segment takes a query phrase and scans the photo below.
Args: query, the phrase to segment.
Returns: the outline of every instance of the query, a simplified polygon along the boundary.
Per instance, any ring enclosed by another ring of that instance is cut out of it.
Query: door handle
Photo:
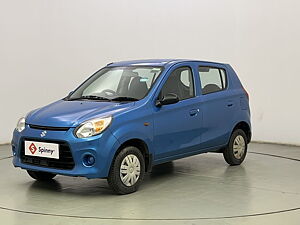
[[[228,101],[227,104],[228,107],[232,107],[233,105],[233,101]]]
[[[200,109],[192,109],[191,111],[190,109],[190,113],[189,111],[190,116],[194,116],[198,114],[199,110]]]

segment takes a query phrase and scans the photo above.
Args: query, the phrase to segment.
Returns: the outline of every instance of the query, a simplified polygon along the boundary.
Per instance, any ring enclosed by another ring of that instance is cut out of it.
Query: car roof
[[[107,64],[108,67],[123,66],[162,66],[171,65],[182,62],[195,62],[206,63],[226,65],[222,63],[221,63],[205,61],[196,60],[180,59],[148,59],[146,60],[134,60],[126,61],[114,62]]]

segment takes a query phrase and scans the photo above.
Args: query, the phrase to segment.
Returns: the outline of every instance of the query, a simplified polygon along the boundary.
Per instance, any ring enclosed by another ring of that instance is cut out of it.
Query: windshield
[[[90,78],[85,82],[73,93],[66,100],[74,100],[83,99],[87,100],[128,101],[132,101],[139,100],[145,97],[162,71],[162,67],[145,67],[141,66],[135,67],[130,66],[128,67],[107,67],[102,69],[97,72]]]

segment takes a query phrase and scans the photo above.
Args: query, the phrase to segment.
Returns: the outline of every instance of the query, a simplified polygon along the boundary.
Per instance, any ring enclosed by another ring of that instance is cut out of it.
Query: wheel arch
[[[145,160],[145,171],[147,172],[151,170],[152,164],[152,155],[149,151],[148,144],[147,146],[146,142],[141,139],[137,138],[132,138],[130,139],[129,139],[120,144],[120,145],[115,153],[113,160],[114,161],[116,156],[118,155],[120,151],[126,147],[131,146],[133,146],[139,149],[143,155]]]
[[[241,121],[235,125],[232,131],[232,134],[236,129],[240,129],[244,131],[246,135],[247,139],[247,143],[250,143],[252,136],[251,128],[249,124],[248,123],[244,121]]]

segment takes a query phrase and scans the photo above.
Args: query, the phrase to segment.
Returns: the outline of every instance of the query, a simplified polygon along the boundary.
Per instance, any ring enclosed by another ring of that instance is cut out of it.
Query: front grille
[[[58,131],[67,131],[71,128],[67,127],[56,127],[44,126],[29,124],[29,127],[33,129],[45,130]]]
[[[74,168],[74,161],[68,144],[62,141],[51,141],[47,140],[47,141],[43,140],[33,139],[26,139],[26,141],[37,141],[60,144],[59,145],[59,159],[45,158],[44,157],[30,156],[25,155],[25,140],[23,140],[23,142],[21,146],[21,153],[20,151],[21,158],[21,162],[25,164],[27,164],[44,167],[50,168],[61,169],[70,170]]]

